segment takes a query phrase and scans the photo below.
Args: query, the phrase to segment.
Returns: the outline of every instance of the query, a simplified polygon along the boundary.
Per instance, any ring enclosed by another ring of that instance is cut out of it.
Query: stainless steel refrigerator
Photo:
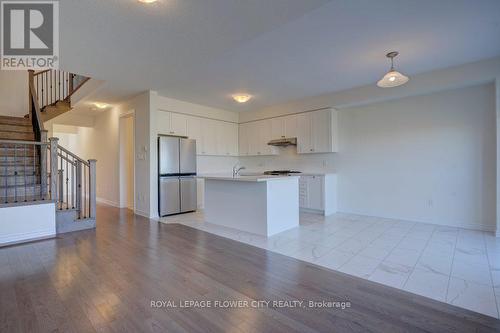
[[[194,140],[176,137],[164,136],[159,136],[158,141],[159,198],[158,210],[160,216],[164,216],[189,212],[197,210],[196,160],[196,141]]]

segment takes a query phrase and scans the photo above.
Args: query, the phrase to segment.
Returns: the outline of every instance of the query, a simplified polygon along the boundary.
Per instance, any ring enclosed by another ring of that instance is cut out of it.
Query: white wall
[[[16,71],[0,70],[0,115],[19,117],[23,117],[29,113],[28,79],[28,71]]]
[[[257,172],[269,170],[293,170],[305,172],[332,173],[336,172],[336,158],[337,154],[333,153],[315,154],[297,154],[297,148],[293,146],[290,146],[285,148],[279,148],[279,155],[269,156],[240,157],[241,165],[246,167],[246,172]]]
[[[496,221],[496,147],[495,94],[494,85],[490,84],[422,96],[412,97],[362,107],[343,109],[340,113],[340,151],[338,155],[338,172],[339,210],[344,212],[448,225],[494,230]]]
[[[120,160],[119,162],[120,184],[120,207],[125,208],[134,209],[134,121],[133,114],[120,117],[119,142],[120,142],[119,151]]]

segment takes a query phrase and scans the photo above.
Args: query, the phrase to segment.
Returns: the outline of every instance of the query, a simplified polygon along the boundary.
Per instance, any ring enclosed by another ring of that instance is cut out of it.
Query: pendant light
[[[394,69],[394,59],[399,53],[395,51],[390,52],[385,56],[391,60],[391,67],[390,71],[386,74],[384,76],[381,80],[377,82],[377,86],[384,88],[388,88],[395,87],[405,84],[409,81],[408,77],[399,72]]]

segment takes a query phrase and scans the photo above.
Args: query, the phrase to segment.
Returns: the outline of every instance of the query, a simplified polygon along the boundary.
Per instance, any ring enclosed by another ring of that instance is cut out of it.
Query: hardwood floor
[[[132,214],[128,211],[101,206],[98,208],[97,229],[63,235],[55,239],[0,249],[0,332],[191,332],[365,332],[445,332],[500,331],[500,321],[489,317],[323,268],[184,226],[160,224]],[[170,301],[178,306],[180,301],[190,300],[221,301],[225,300],[308,301],[350,301],[351,307],[343,309],[299,307],[224,308],[193,308],[153,308],[150,301]]]

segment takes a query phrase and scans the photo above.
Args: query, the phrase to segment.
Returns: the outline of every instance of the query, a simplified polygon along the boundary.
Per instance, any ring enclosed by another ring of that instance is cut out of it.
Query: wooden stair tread
[[[9,140],[30,141],[35,141],[35,136],[33,132],[29,133],[18,132],[2,131],[0,129],[0,139]]]
[[[31,133],[33,132],[32,125],[22,125],[4,124],[0,123],[0,131],[13,132]]]
[[[0,124],[12,125],[31,126],[31,121],[29,118],[19,117],[4,116],[0,116]]]

